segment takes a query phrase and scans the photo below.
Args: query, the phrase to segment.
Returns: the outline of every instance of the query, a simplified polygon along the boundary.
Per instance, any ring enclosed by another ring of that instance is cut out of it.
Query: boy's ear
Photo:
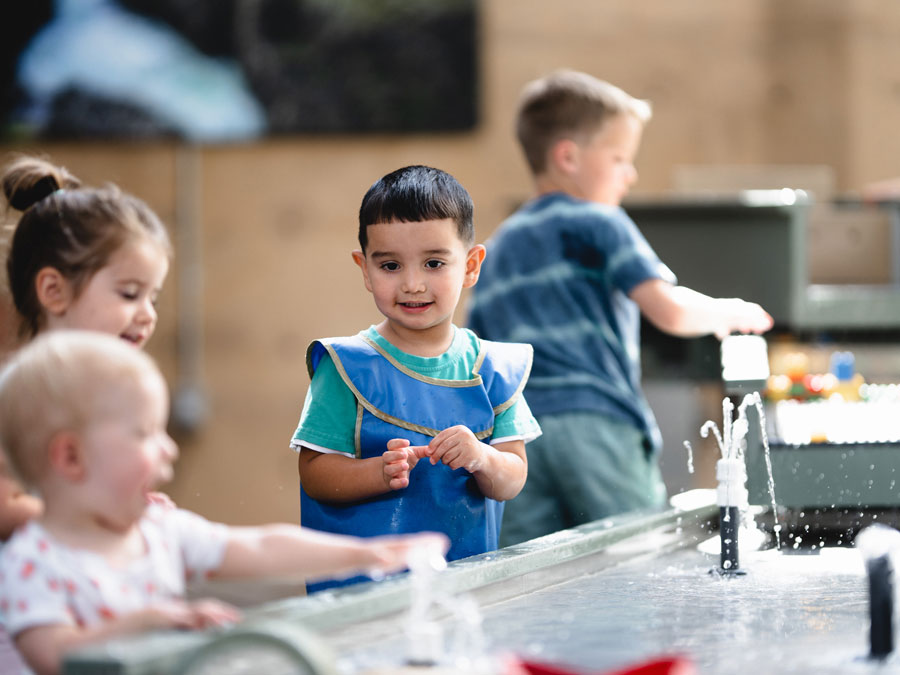
[[[83,449],[78,435],[71,431],[61,431],[52,437],[49,447],[49,460],[51,469],[58,474],[73,482],[80,482],[86,474]]]
[[[570,175],[578,169],[580,157],[580,149],[577,143],[571,139],[564,138],[556,142],[550,149],[550,160],[552,164],[557,170],[566,175]]]
[[[484,245],[478,244],[469,249],[466,258],[465,271],[465,275],[463,284],[463,288],[474,286],[478,280],[480,274],[480,270],[486,254],[486,249]]]
[[[38,301],[45,311],[56,316],[63,314],[69,307],[73,298],[73,290],[71,284],[56,268],[47,266],[39,270],[35,278],[35,289]]]
[[[368,274],[368,270],[366,264],[366,258],[364,252],[360,250],[353,250],[351,253],[354,262],[359,266],[362,271],[365,286],[370,293],[372,289]]]

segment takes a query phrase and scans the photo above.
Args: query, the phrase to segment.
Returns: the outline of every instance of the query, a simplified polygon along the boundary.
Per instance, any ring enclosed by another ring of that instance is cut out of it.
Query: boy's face
[[[157,321],[155,303],[168,271],[168,257],[157,243],[149,239],[139,239],[124,245],[112,254],[108,264],[91,277],[78,296],[69,300],[66,305],[48,317],[48,328],[86,329],[115,335],[142,347],[154,332]]]
[[[156,373],[149,373],[97,394],[95,418],[88,423],[79,435],[84,453],[85,485],[93,494],[92,502],[99,523],[105,527],[120,531],[128,529],[142,516],[148,502],[148,494],[172,478],[174,461],[177,457],[177,447],[166,431],[168,412],[168,399],[164,382]]]
[[[575,145],[571,176],[578,192],[577,196],[596,203],[618,206],[627,194],[630,188],[637,181],[637,172],[634,166],[634,160],[638,150],[642,133],[642,122],[630,115],[619,115],[606,121],[600,130],[583,143]]]
[[[416,222],[394,222],[367,226],[368,243],[366,252],[353,251],[353,259],[362,269],[365,286],[373,295],[376,306],[386,319],[382,333],[388,340],[401,348],[410,342],[421,344],[433,336],[435,344],[446,339],[463,288],[475,285],[486,250],[480,244],[467,248],[458,236],[456,223],[449,219]]]

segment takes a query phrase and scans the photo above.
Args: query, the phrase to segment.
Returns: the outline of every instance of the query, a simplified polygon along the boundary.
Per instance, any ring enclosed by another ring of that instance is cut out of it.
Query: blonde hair
[[[70,282],[76,298],[97,271],[106,266],[113,254],[125,244],[139,238],[148,238],[156,243],[171,257],[172,248],[166,229],[153,210],[142,201],[111,184],[101,188],[82,187],[81,181],[64,168],[38,157],[19,156],[6,167],[0,179],[9,207],[23,212],[12,236],[7,261],[9,289],[20,317],[19,333],[22,338],[35,336],[44,327],[45,315],[35,287],[35,278],[42,268],[51,267],[57,270]]]
[[[26,485],[34,485],[47,470],[49,444],[55,435],[64,431],[79,431],[97,415],[97,397],[113,388],[133,383],[148,376],[158,378],[164,387],[162,376],[152,358],[142,351],[116,337],[97,332],[64,330],[50,332],[40,336],[16,352],[0,372],[0,444],[14,472]]]
[[[517,114],[516,131],[518,139],[532,172],[537,176],[546,170],[549,151],[556,142],[565,138],[583,140],[599,130],[608,119],[624,114],[631,115],[644,124],[650,119],[652,112],[650,102],[632,97],[621,89],[609,83],[582,72],[562,69],[527,84],[521,93]]]

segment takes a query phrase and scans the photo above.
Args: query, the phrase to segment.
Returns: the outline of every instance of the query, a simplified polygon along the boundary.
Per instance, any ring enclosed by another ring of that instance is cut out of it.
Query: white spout
[[[716,463],[716,477],[718,482],[717,491],[717,505],[727,507],[737,507],[743,510],[748,507],[748,492],[745,485],[747,476],[743,459],[731,458],[723,458]]]

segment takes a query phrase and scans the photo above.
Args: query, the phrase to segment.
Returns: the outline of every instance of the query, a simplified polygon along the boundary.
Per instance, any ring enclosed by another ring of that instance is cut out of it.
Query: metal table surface
[[[477,647],[452,607],[477,607],[484,646],[489,653],[507,652],[535,660],[569,666],[580,672],[603,672],[662,655],[681,655],[691,660],[699,673],[880,673],[900,670],[900,663],[868,661],[868,599],[864,565],[860,553],[847,546],[807,546],[811,541],[777,550],[741,550],[743,576],[725,577],[708,573],[717,566],[717,508],[705,490],[693,502],[661,513],[631,515],[601,521],[491,553],[452,563],[434,579],[435,592],[449,601],[437,617],[450,643],[462,634],[464,646],[448,647],[448,660]],[[66,674],[103,673],[269,673],[258,658],[225,658],[228,646],[258,626],[257,634],[281,627],[303,628],[298,651],[307,650],[304,666],[283,673],[357,673],[402,665],[409,643],[406,633],[411,579],[402,577],[311,596],[269,602],[248,611],[246,621],[230,633],[164,633],[97,646],[80,652],[67,660]]]

